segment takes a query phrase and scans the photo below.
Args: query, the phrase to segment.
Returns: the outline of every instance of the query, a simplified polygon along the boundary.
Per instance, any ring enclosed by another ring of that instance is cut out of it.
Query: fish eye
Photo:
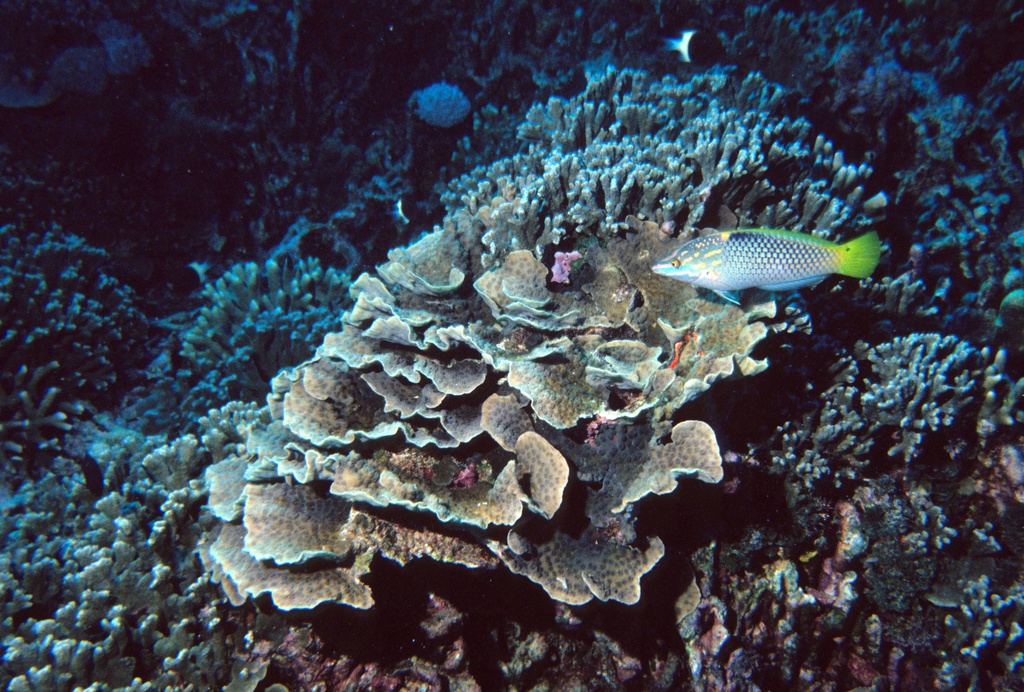
[[[678,259],[676,259],[671,262],[671,265],[675,268],[679,268],[681,265],[681,261]]]

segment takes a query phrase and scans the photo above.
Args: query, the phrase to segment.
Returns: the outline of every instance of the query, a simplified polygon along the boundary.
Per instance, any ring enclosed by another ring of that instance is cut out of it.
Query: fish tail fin
[[[838,261],[835,273],[856,278],[867,278],[872,274],[880,260],[881,250],[881,243],[877,232],[872,231],[838,246]]]

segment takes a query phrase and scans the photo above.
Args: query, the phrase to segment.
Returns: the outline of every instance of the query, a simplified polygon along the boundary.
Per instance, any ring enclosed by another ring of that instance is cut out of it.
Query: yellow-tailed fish
[[[877,233],[873,231],[847,242],[839,244],[804,233],[763,228],[713,231],[688,241],[651,268],[656,273],[712,290],[731,302],[738,303],[736,292],[746,288],[755,287],[770,291],[786,291],[813,285],[832,274],[861,278],[869,277],[879,262],[881,246]]]

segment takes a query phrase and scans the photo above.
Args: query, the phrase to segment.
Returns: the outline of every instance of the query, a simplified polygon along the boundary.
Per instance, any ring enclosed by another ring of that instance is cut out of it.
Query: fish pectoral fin
[[[723,298],[729,302],[740,306],[740,302],[738,296],[738,292],[734,291],[714,290],[714,294],[715,293]]]
[[[788,291],[815,285],[827,277],[829,274],[824,274],[806,278],[769,284],[760,285],[759,288],[768,291]]]

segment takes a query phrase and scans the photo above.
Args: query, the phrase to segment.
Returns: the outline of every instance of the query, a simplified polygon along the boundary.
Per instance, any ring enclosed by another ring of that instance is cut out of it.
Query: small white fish
[[[665,39],[665,45],[667,49],[679,52],[681,60],[688,63],[693,62],[704,64],[712,64],[725,58],[724,48],[716,35],[712,32],[689,29],[683,31],[679,38]]]

